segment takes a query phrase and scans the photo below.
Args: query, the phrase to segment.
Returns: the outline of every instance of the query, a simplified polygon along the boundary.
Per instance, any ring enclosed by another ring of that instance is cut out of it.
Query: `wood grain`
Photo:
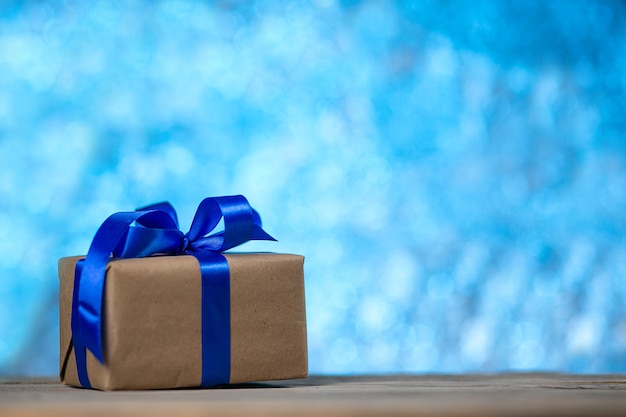
[[[149,391],[103,392],[67,387],[53,380],[38,379],[0,380],[0,416],[14,416],[48,415],[53,416],[111,416],[118,417],[135,415],[170,416],[360,416],[535,416],[626,415],[626,375],[503,374],[493,375],[316,376],[298,380],[234,385],[220,388]]]

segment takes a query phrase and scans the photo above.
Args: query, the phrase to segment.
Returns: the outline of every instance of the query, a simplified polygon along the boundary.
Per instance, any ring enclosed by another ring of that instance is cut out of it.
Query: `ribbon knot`
[[[184,234],[183,237],[178,253],[183,254],[181,253],[186,253],[188,250],[190,243],[189,239],[188,234]]]
[[[92,242],[85,260],[77,265],[75,277],[72,317],[72,332],[76,355],[84,356],[84,350],[88,349],[100,362],[104,363],[102,332],[102,311],[106,266],[111,258],[129,258],[144,257],[156,254],[192,254],[200,260],[206,259],[251,240],[276,240],[262,229],[260,216],[249,204],[245,196],[232,196],[207,198],[202,201],[197,210],[188,233],[184,233],[179,230],[177,215],[173,207],[167,202],[155,204],[139,209],[134,212],[122,212],[113,214],[101,225]],[[218,225],[223,218],[224,230],[210,234]]]

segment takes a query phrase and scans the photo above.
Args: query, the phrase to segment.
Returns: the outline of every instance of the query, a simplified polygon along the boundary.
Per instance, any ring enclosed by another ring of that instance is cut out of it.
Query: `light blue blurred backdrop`
[[[57,258],[85,253],[99,224],[110,214],[163,200],[173,202],[186,229],[197,204],[206,196],[245,194],[262,215],[265,227],[280,243],[254,243],[241,249],[294,252],[305,255],[311,373],[499,371],[503,370],[626,371],[626,95],[626,13],[622,1],[422,1],[408,2],[344,0],[286,1],[7,1],[0,8],[0,375],[56,374],[58,365]]]

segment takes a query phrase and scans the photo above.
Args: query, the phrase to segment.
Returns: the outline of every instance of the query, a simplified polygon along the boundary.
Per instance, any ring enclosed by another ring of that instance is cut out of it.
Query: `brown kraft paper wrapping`
[[[105,289],[103,330],[105,365],[101,363],[87,350],[87,369],[92,387],[101,390],[144,389],[195,387],[201,384],[201,277],[197,258],[187,255],[112,260],[107,266]],[[264,253],[224,254],[230,267],[231,315],[231,360],[230,383],[234,383],[306,377],[308,372],[303,269],[304,258],[299,255]],[[83,257],[68,257],[59,260],[60,295],[60,376],[63,383],[73,386],[80,386],[73,349],[71,345],[71,309],[75,263]]]

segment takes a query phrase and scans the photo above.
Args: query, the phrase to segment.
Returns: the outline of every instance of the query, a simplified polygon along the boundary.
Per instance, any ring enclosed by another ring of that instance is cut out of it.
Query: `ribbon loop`
[[[193,220],[189,232],[185,234],[179,230],[177,214],[171,204],[164,202],[144,207],[134,212],[115,213],[105,220],[98,230],[92,242],[85,259],[76,268],[71,324],[81,384],[86,387],[90,387],[84,363],[84,350],[90,350],[100,362],[104,363],[102,332],[103,301],[106,266],[111,258],[144,257],[157,254],[190,254],[196,256],[201,263],[201,270],[211,273],[211,268],[202,263],[221,263],[220,269],[228,271],[228,267],[220,253],[251,240],[275,240],[261,228],[260,217],[243,195],[207,198],[200,203]],[[224,225],[224,231],[211,234],[222,218]],[[203,283],[207,280],[203,271]],[[220,284],[221,289],[226,284]]]

